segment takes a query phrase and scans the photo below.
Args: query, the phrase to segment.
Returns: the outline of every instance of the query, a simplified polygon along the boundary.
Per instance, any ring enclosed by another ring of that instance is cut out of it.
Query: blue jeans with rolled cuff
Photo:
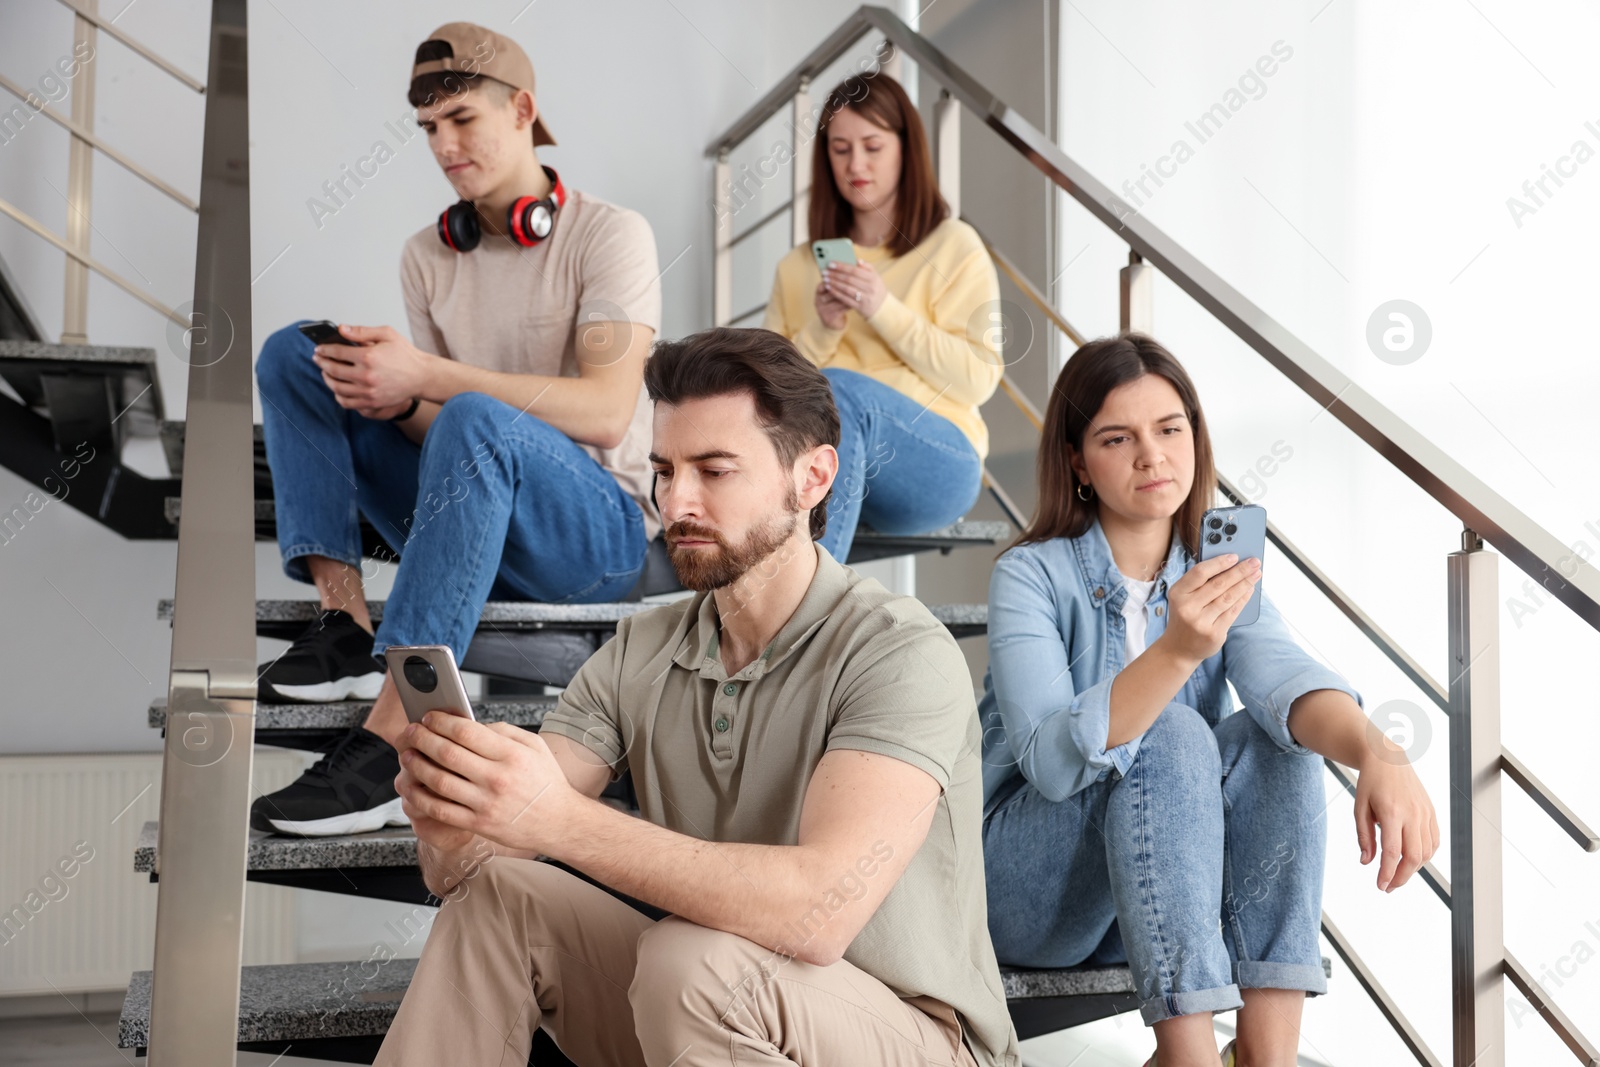
[[[906,535],[926,532],[958,521],[975,502],[981,487],[982,462],[960,428],[897,390],[859,372],[827,367],[822,372],[831,384],[841,423],[840,466],[829,501],[827,529],[820,542],[836,560],[845,561],[860,521],[881,533]]]
[[[560,431],[539,419],[482,393],[462,393],[443,404],[419,447],[396,426],[340,407],[312,358],[313,344],[291,325],[270,335],[256,363],[267,455],[273,477],[278,537],[285,573],[299,581],[311,581],[304,556],[317,555],[361,567],[360,513],[402,558],[374,642],[378,654],[390,645],[447,644],[461,662],[488,599],[580,604],[615,600],[631,591],[643,567],[647,545],[641,508],[597,462]]]
[[[1326,829],[1321,757],[1283,750],[1247,713],[1227,714],[1214,726],[1187,704],[1169,703],[1147,732],[1125,776],[1112,771],[1061,802],[1048,801],[1019,773],[1001,787],[1010,791],[984,821],[984,841],[989,927],[998,958],[1004,964],[1042,968],[1129,963],[1146,1026],[1181,1015],[1238,1009],[1242,987],[1327,992],[1319,939]]]

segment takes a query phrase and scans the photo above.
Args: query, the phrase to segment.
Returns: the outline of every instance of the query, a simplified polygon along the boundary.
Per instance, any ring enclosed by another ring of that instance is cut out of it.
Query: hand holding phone
[[[418,724],[429,710],[439,710],[474,720],[471,702],[449,646],[396,646],[386,648],[385,657],[408,720]]]
[[[1220,652],[1233,625],[1247,625],[1259,616],[1261,552],[1264,546],[1265,512],[1257,506],[1252,514],[1238,514],[1246,509],[1213,509],[1203,515],[1200,534],[1201,558],[1168,588],[1168,622],[1158,641],[1179,658],[1196,665]],[[1262,534],[1259,541],[1254,537],[1257,529]]]
[[[812,241],[812,250],[820,271],[825,278],[830,264],[836,262],[851,266],[857,265],[857,261],[852,243],[848,237]]]
[[[316,345],[346,345],[353,344],[341,335],[336,324],[329,320],[319,320],[300,324],[296,328]]]

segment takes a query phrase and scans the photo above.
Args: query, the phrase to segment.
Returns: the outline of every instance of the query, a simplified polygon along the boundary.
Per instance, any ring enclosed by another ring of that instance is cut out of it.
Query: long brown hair
[[[830,92],[822,110],[814,142],[808,221],[811,241],[849,236],[855,210],[836,186],[828,152],[828,128],[835,114],[848,108],[866,120],[898,136],[901,150],[901,169],[892,234],[887,246],[894,257],[908,253],[951,214],[939,192],[926,134],[918,112],[899,83],[883,73],[868,76],[856,75],[844,80]]]
[[[1190,493],[1173,518],[1185,548],[1193,558],[1198,556],[1201,517],[1214,501],[1216,478],[1209,432],[1194,384],[1183,367],[1167,349],[1145,334],[1132,332],[1087,342],[1072,355],[1058,377],[1049,400],[1037,458],[1038,504],[1033,519],[1014,544],[1038,543],[1059,537],[1078,538],[1090,528],[1099,508],[1098,495],[1085,502],[1077,494],[1078,483],[1071,467],[1069,449],[1080,453],[1091,422],[1111,390],[1151,373],[1161,376],[1172,385],[1180,397],[1193,434],[1194,474]]]

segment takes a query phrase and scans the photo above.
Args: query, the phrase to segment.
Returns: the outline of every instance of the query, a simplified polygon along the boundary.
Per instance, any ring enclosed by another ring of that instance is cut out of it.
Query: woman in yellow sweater
[[[819,542],[838,560],[846,559],[859,520],[883,533],[920,533],[954,522],[977,500],[989,437],[979,409],[998,386],[1003,366],[992,319],[998,310],[998,281],[992,262],[974,228],[952,217],[938,190],[921,119],[900,85],[884,74],[850,77],[828,94],[814,143],[809,218],[810,240],[850,237],[858,264],[833,264],[823,278],[808,244],[796,247],[780,261],[763,326],[787,337],[830,379],[841,418],[840,468],[828,507],[826,532]]]

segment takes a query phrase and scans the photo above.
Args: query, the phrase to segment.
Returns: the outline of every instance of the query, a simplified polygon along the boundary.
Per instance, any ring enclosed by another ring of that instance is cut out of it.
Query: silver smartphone
[[[394,680],[409,722],[419,723],[429,710],[440,710],[474,720],[471,702],[450,648],[442,645],[421,646],[389,646],[385,652],[390,675]]]
[[[1239,564],[1251,557],[1262,561],[1264,579],[1264,556],[1267,523],[1264,508],[1259,505],[1245,505],[1209,509],[1201,519],[1200,561],[1232,553],[1237,555]],[[1250,599],[1230,626],[1250,625],[1258,620],[1264,580],[1256,580]]]

